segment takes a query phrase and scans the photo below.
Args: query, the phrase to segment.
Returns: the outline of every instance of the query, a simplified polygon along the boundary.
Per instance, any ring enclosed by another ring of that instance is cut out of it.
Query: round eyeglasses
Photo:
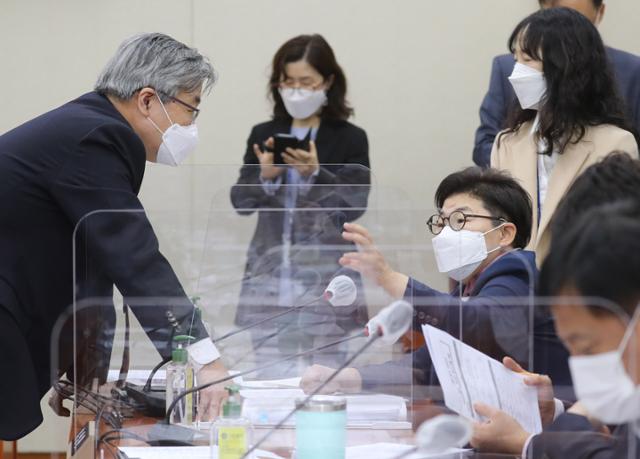
[[[447,218],[439,214],[435,214],[428,218],[426,223],[430,231],[433,235],[438,235],[444,228],[447,223],[451,229],[455,231],[459,231],[463,229],[469,218],[482,218],[502,222],[506,222],[505,218],[482,215],[472,214],[466,214],[461,211],[454,211]]]

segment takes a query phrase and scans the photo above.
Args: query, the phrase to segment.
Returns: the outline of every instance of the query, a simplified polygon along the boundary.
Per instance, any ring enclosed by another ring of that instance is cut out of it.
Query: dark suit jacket
[[[106,97],[92,92],[38,117],[0,136],[0,294],[0,306],[12,315],[28,349],[32,362],[23,362],[35,370],[37,391],[28,393],[15,384],[15,393],[0,393],[0,407],[6,398],[18,399],[30,414],[27,424],[12,423],[13,414],[5,409],[0,416],[0,439],[23,435],[40,422],[39,400],[50,387],[51,379],[69,370],[73,362],[71,319],[66,324],[56,323],[61,317],[73,317],[68,308],[75,300],[95,297],[112,298],[114,283],[126,298],[171,297],[170,303],[159,309],[131,303],[131,308],[161,353],[168,356],[168,323],[164,313],[171,311],[180,320],[191,318],[193,308],[168,262],[160,253],[156,237],[137,197],[145,169],[145,151],[142,141]],[[78,341],[78,349],[85,351],[86,357],[79,379],[84,382],[95,376],[104,379],[108,365],[114,316],[112,300],[103,300],[78,315],[78,324],[85,324],[77,333],[81,339],[88,333],[90,342]],[[198,338],[207,335],[199,321],[192,331]],[[60,341],[51,342],[54,323],[62,332]],[[132,209],[140,212],[99,213],[99,210]],[[76,276],[74,280],[73,251],[75,230]],[[59,358],[51,369],[51,356]]]
[[[529,334],[529,308],[527,300],[534,292],[537,274],[534,252],[514,251],[499,258],[482,272],[470,292],[468,300],[460,303],[458,286],[451,294],[437,291],[413,279],[409,280],[404,298],[414,305],[414,327],[419,328],[424,322],[441,328],[469,345],[498,360],[506,356],[515,357],[526,369],[529,352],[528,338]],[[534,342],[534,367],[532,371],[552,375],[555,384],[570,385],[570,375],[568,367],[568,353],[556,336],[552,318],[548,308],[535,307],[533,328]],[[391,371],[389,365],[393,363],[360,368],[364,383],[371,385],[387,384],[390,374],[396,379],[395,384],[409,384],[414,383],[422,385],[435,385],[437,380],[433,371],[428,348],[424,346],[405,359],[398,360],[405,370]],[[517,304],[513,304],[514,299],[523,298]],[[413,374],[408,370],[412,364],[414,369]],[[460,326],[461,310],[463,327]]]
[[[623,459],[640,458],[640,442],[636,434],[625,425],[617,427],[610,436],[595,432],[589,421],[584,417],[569,413],[565,413],[557,418],[549,428],[542,433],[533,437],[527,449],[526,459]],[[631,448],[635,442],[635,454],[630,455]]]
[[[346,121],[323,120],[317,133],[316,142],[319,162],[322,166],[308,193],[298,195],[295,211],[292,215],[291,276],[306,285],[305,297],[296,299],[299,304],[321,293],[329,280],[340,267],[336,261],[349,247],[341,237],[342,226],[345,221],[353,221],[362,215],[366,209],[370,182],[368,144],[365,131]],[[231,202],[240,215],[250,215],[258,210],[258,222],[248,250],[247,260],[236,320],[239,325],[247,325],[283,309],[275,305],[279,297],[278,283],[282,258],[282,238],[285,203],[286,174],[282,174],[283,184],[272,197],[264,191],[259,179],[260,169],[253,150],[253,144],[260,144],[276,133],[290,133],[291,121],[286,119],[277,119],[254,126],[248,139],[243,166],[236,184],[231,189]],[[364,324],[367,318],[366,307],[342,308],[338,310],[320,304],[315,312],[323,324],[316,331],[322,334],[339,334]]]
[[[495,56],[492,66],[489,89],[483,100],[480,110],[480,127],[476,130],[473,160],[478,166],[489,167],[492,147],[496,136],[501,130],[505,129],[508,112],[517,102],[516,96],[508,79],[514,68],[515,62],[511,54]],[[626,105],[629,120],[637,132],[640,132],[640,57],[614,48],[606,47],[607,51],[618,86],[619,93]]]

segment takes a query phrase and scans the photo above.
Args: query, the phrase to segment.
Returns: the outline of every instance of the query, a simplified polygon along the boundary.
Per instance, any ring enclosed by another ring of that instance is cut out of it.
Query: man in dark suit
[[[528,459],[592,458],[601,459],[640,458],[640,432],[637,427],[640,417],[640,375],[637,370],[640,359],[640,309],[637,304],[640,299],[640,258],[628,255],[640,252],[638,240],[640,233],[640,201],[628,200],[596,207],[583,214],[566,233],[552,242],[552,249],[542,268],[541,283],[543,294],[553,297],[552,308],[559,336],[571,352],[570,365],[578,401],[567,413],[560,414],[541,434],[530,435],[511,417],[496,408],[477,405],[476,411],[487,418],[487,422],[476,425],[472,445],[486,451],[519,454]],[[612,426],[610,431],[603,424]]]
[[[3,350],[0,360],[0,439],[11,440],[24,436],[43,422],[39,402],[54,380],[64,375],[80,384],[105,379],[114,327],[113,284],[118,288],[159,352],[165,357],[171,353],[171,330],[192,334],[196,341],[188,348],[200,382],[212,381],[227,373],[218,354],[172,268],[160,252],[156,236],[137,197],[147,161],[176,165],[196,147],[197,133],[194,122],[202,93],[210,88],[214,78],[213,69],[205,56],[164,34],[143,34],[126,40],[106,66],[96,83],[95,90],[36,118],[0,136],[0,254],[0,346]],[[215,413],[223,392],[219,387],[203,395],[202,416]],[[75,315],[71,308],[82,304],[84,298],[97,303],[97,307],[75,312],[83,330],[68,330],[62,320]],[[74,347],[89,354],[83,365],[74,358]],[[86,334],[100,338],[86,343]],[[77,343],[64,330],[77,334]]]
[[[480,117],[481,123],[476,132],[473,154],[473,161],[478,165],[484,167],[489,166],[492,147],[497,133],[504,129],[508,114],[513,104],[517,102],[513,89],[508,79],[514,69],[515,61],[511,53],[494,57],[492,66],[489,89],[483,100],[480,110]],[[606,47],[618,85],[619,93],[626,105],[629,120],[636,130],[640,133],[640,57],[617,49]],[[556,7],[568,7],[574,9],[587,16],[596,26],[602,21],[606,7],[603,0],[538,0],[541,8]]]
[[[573,356],[586,356],[587,362],[593,357],[604,364],[577,365],[583,370],[573,375],[576,391],[580,401],[564,412],[564,407],[551,408],[553,422],[545,424],[545,431],[535,436],[525,432],[519,424],[505,413],[492,407],[481,406],[477,411],[489,419],[487,423],[477,425],[472,445],[484,451],[520,454],[527,458],[626,458],[631,444],[638,443],[637,429],[624,423],[640,420],[640,379],[635,370],[640,352],[638,345],[637,305],[640,300],[638,272],[637,240],[640,227],[637,222],[640,215],[640,161],[632,159],[627,154],[612,154],[599,163],[590,167],[576,180],[557,211],[550,254],[543,266],[541,277],[541,295],[554,297],[553,312],[559,334]],[[617,350],[625,353],[623,358],[610,360],[616,368],[606,367],[607,360],[598,355]],[[541,388],[541,408],[551,400],[551,394]],[[615,426],[611,432],[601,426],[603,422]]]

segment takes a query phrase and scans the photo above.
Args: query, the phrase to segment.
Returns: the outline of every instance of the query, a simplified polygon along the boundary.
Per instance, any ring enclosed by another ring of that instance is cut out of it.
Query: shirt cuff
[[[279,189],[283,179],[279,176],[274,180],[270,179],[263,179],[262,176],[259,176],[259,180],[265,193],[269,196],[274,196],[277,190]]]
[[[522,452],[522,459],[526,459],[528,458],[527,453],[528,448],[532,440],[535,435],[530,435],[525,442]]]
[[[554,422],[559,416],[565,412],[565,408],[564,405],[561,400],[555,399],[554,397],[555,409],[553,418]]]
[[[215,345],[209,337],[205,337],[205,338],[187,347],[188,353],[196,372],[200,370],[204,366],[218,359],[221,355]]]

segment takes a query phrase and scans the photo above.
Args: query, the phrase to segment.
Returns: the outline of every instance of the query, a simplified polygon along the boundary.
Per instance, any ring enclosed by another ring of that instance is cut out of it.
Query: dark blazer
[[[319,162],[322,166],[308,193],[298,195],[296,210],[292,215],[291,276],[306,285],[304,297],[296,300],[301,303],[322,293],[326,284],[340,267],[337,262],[343,252],[351,248],[341,237],[342,225],[347,221],[353,221],[361,216],[366,209],[370,183],[368,143],[365,131],[346,121],[323,120],[317,133],[316,142]],[[245,272],[236,319],[237,325],[247,325],[283,309],[274,305],[279,298],[278,282],[282,258],[282,239],[285,202],[286,173],[282,175],[283,184],[272,197],[264,191],[259,179],[260,169],[253,150],[253,144],[260,144],[276,133],[290,133],[291,121],[286,119],[277,119],[254,126],[248,139],[242,167],[237,182],[230,190],[231,203],[240,215],[250,215],[258,211],[258,222],[248,250]],[[367,319],[366,306],[342,308],[338,310],[320,304],[316,312],[324,324],[317,332],[323,334],[339,334],[364,324]]]
[[[529,308],[526,298],[533,298],[537,275],[534,252],[526,251],[513,251],[499,258],[482,272],[476,281],[466,301],[460,303],[458,286],[450,294],[437,291],[413,279],[409,280],[404,298],[414,305],[414,326],[418,329],[423,322],[436,326],[461,339],[465,343],[498,360],[506,356],[515,357],[526,369],[529,352],[528,338],[529,334]],[[532,371],[551,375],[555,384],[570,385],[570,375],[568,367],[568,353],[556,336],[552,319],[548,308],[535,307],[533,328],[534,342],[534,367]],[[389,371],[388,364],[360,368],[365,384],[379,385],[390,373],[396,378],[403,373],[405,381],[396,384],[413,384],[433,385],[437,382],[427,347],[423,346],[403,361],[404,371]],[[518,304],[512,304],[516,298],[523,298]],[[407,369],[413,364],[413,374]],[[460,326],[461,310],[463,326]]]
[[[73,317],[69,309],[74,300],[74,283],[77,301],[93,297],[112,298],[114,283],[126,298],[171,297],[171,304],[158,309],[131,303],[131,308],[157,348],[164,356],[169,355],[167,311],[171,311],[180,321],[191,317],[193,309],[170,265],[159,251],[158,241],[137,197],[145,170],[145,149],[141,140],[106,97],[92,92],[38,117],[0,136],[0,307],[12,316],[11,328],[19,328],[20,346],[26,346],[28,359],[17,368],[8,368],[8,362],[0,357],[0,373],[37,380],[13,385],[11,392],[0,392],[0,438],[11,439],[26,434],[41,422],[39,402],[51,385],[51,378],[59,376],[70,369],[73,362],[70,319],[64,326],[61,340],[51,343],[52,331],[61,317]],[[104,300],[78,316],[78,323],[85,324],[82,330],[76,330],[81,339],[88,332],[92,342],[79,341],[77,346],[87,354],[79,377],[81,383],[95,377],[105,380],[115,316],[112,301]],[[15,402],[27,414],[16,423],[13,410],[4,408]],[[198,337],[206,336],[203,325],[198,321],[192,332]],[[140,212],[106,213],[98,210],[132,209]],[[76,275],[74,280],[73,249],[75,229]],[[19,344],[4,342],[0,336],[0,344],[14,346]],[[51,355],[57,360],[51,369]]]
[[[517,102],[516,96],[508,79],[514,68],[515,62],[511,54],[495,56],[492,66],[489,89],[483,100],[480,110],[480,125],[476,132],[473,154],[473,160],[478,166],[489,167],[492,147],[496,136],[501,130],[505,129],[508,112]],[[640,57],[614,48],[606,47],[607,51],[618,86],[619,93],[626,105],[629,120],[636,131],[640,133]]]
[[[569,413],[565,413],[558,417],[548,429],[532,438],[527,449],[526,459],[613,459],[640,458],[640,442],[637,435],[626,425],[619,426],[613,430],[612,435],[606,435],[594,431],[593,426],[585,417]],[[630,456],[631,448],[635,442],[635,454]]]

